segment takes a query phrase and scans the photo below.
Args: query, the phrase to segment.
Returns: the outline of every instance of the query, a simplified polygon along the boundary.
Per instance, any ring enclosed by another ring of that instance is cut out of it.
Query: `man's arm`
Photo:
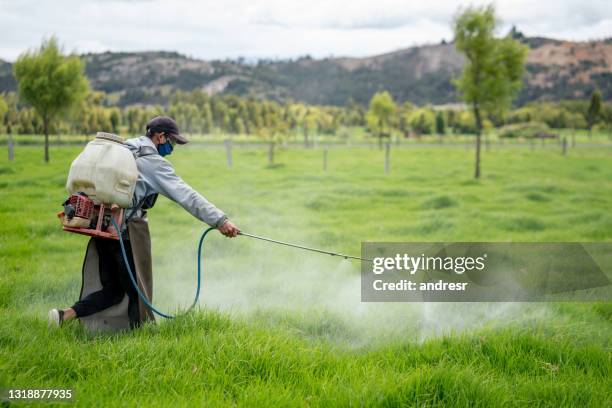
[[[213,227],[222,228],[227,221],[227,217],[224,213],[186,183],[176,174],[171,164],[166,160],[160,157],[152,156],[150,158],[151,164],[154,168],[147,175],[152,185],[158,192],[181,205],[181,206],[195,217]]]

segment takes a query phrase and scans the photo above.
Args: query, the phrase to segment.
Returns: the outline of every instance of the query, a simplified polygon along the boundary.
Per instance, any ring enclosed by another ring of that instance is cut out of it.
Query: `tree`
[[[437,111],[436,114],[435,121],[436,133],[439,135],[444,135],[446,131],[445,123],[444,119],[444,115],[442,111]]]
[[[396,111],[396,106],[391,95],[386,91],[376,93],[371,99],[368,113],[366,114],[366,118],[369,130],[376,134],[379,139],[379,144],[382,148],[382,138],[390,136],[391,129]]]
[[[144,124],[142,127],[143,120],[146,124],[146,119],[144,116],[143,108],[139,107],[132,107],[127,110],[127,114],[128,130],[129,134],[134,135],[144,131]]]
[[[115,107],[116,108],[111,108],[109,118],[111,123],[112,131],[113,133],[118,134],[119,132],[119,127],[121,119],[121,113],[119,109]]]
[[[28,51],[20,55],[14,65],[14,75],[18,83],[19,94],[26,101],[32,105],[42,120],[45,139],[45,161],[49,162],[49,129],[52,122],[59,114],[66,111],[83,99],[88,91],[88,83],[84,75],[84,63],[76,56],[64,57],[56,39],[53,37],[44,41],[38,50]]]
[[[411,112],[409,116],[409,122],[410,126],[416,135],[419,136],[424,134],[427,135],[434,133],[435,123],[435,116],[432,110],[425,108],[421,108]]]
[[[307,149],[309,146],[309,142],[308,138],[310,134],[313,134],[316,130],[318,126],[318,122],[316,109],[312,108],[307,109],[302,121],[302,127],[304,138],[304,145]]]
[[[596,122],[600,115],[601,111],[602,101],[601,94],[599,90],[595,90],[592,94],[586,117],[589,131],[589,136],[591,136],[592,128]]]
[[[201,109],[202,113],[202,124],[201,131],[203,134],[207,134],[211,133],[213,126],[213,118],[212,113],[209,102],[207,102],[203,104]]]
[[[483,115],[487,113],[501,113],[509,107],[513,98],[521,87],[525,59],[529,49],[510,37],[500,39],[494,38],[494,31],[497,23],[493,4],[482,7],[469,7],[455,17],[453,24],[456,49],[465,56],[466,60],[461,77],[455,83],[465,101],[472,109],[476,122],[476,141],[475,178],[480,178],[480,156],[481,138],[483,126]]]
[[[415,107],[409,102],[405,102],[397,109],[397,118],[398,128],[405,138],[409,137],[410,131],[410,116],[411,112]]]

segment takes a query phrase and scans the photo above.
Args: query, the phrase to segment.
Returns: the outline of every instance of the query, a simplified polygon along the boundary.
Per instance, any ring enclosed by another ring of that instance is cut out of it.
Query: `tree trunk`
[[[475,102],[473,108],[476,121],[477,132],[476,137],[476,146],[475,163],[475,167],[474,178],[479,179],[481,174],[480,165],[481,142],[482,124],[479,107]]]
[[[327,161],[328,151],[326,147],[323,151],[323,171],[326,172],[327,170]]]
[[[383,132],[383,128],[382,119],[379,118],[379,123],[378,121],[379,129],[378,133],[379,139],[379,148],[381,151],[383,147],[382,142]]]
[[[388,141],[385,145],[385,156],[384,169],[385,173],[388,173],[390,168],[390,144]]]
[[[271,166],[274,164],[274,143],[272,140],[269,144],[268,155],[268,165]]]
[[[43,124],[44,128],[45,144],[44,148],[45,150],[45,162],[49,163],[49,120],[46,116],[44,117],[43,118]]]

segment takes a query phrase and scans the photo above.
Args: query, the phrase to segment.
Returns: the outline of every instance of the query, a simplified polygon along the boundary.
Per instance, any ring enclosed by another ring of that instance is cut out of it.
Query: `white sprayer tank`
[[[69,194],[74,194],[78,192],[83,192],[96,202],[107,204],[116,204],[123,208],[130,207],[135,186],[138,176],[138,172],[134,156],[124,143],[122,138],[114,134],[98,132],[95,139],[87,144],[82,153],[72,162],[69,173],[66,188]]]

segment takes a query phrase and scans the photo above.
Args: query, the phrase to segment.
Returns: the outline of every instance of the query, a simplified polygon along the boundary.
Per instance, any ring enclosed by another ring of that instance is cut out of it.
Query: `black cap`
[[[166,136],[173,138],[178,144],[185,144],[189,141],[183,136],[179,132],[178,126],[175,121],[171,118],[166,116],[159,116],[152,119],[147,123],[146,128],[147,134],[151,133],[160,132],[164,132]]]

